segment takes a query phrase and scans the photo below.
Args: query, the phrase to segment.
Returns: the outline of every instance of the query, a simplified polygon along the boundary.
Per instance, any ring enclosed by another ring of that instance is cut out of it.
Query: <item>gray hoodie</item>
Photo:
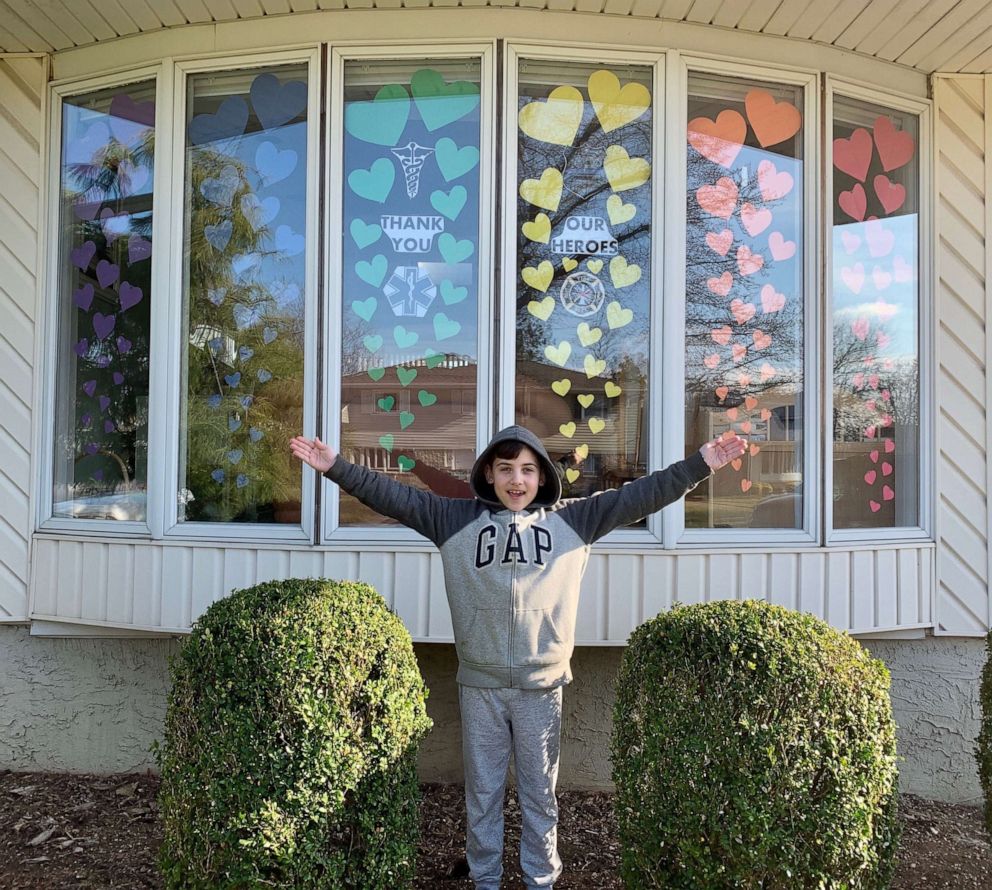
[[[560,500],[561,482],[541,441],[524,427],[511,426],[498,433],[476,461],[470,477],[476,500],[446,498],[406,485],[338,457],[325,475],[366,505],[409,526],[431,540],[440,550],[459,663],[457,682],[468,686],[546,688],[569,683],[573,677],[570,668],[581,580],[587,566],[591,545],[610,531],[643,518],[677,500],[711,473],[700,453],[614,489],[583,498]],[[538,455],[545,480],[531,505],[523,512],[510,511],[499,502],[492,485],[485,481],[484,468],[492,462],[495,446],[504,441],[521,441]]]

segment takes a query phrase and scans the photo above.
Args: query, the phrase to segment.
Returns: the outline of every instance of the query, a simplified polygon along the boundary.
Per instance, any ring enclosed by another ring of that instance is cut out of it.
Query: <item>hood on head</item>
[[[525,427],[515,425],[504,429],[496,434],[474,464],[470,477],[470,484],[473,492],[481,500],[487,503],[503,506],[496,494],[493,485],[485,479],[485,467],[493,461],[496,446],[504,442],[517,441],[530,448],[537,456],[545,481],[538,489],[536,496],[529,507],[550,507],[560,499],[562,493],[560,477],[541,440]]]

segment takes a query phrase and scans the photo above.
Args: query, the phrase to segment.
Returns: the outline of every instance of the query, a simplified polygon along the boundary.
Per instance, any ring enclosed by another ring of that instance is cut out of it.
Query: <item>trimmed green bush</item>
[[[975,751],[978,766],[980,783],[984,793],[984,818],[987,832],[992,836],[992,630],[986,635],[986,646],[987,658],[983,669],[979,694],[982,714],[982,720]]]
[[[162,776],[159,798],[164,834],[159,863],[168,888],[400,888],[409,885],[413,875],[419,829],[416,760],[418,742],[432,726],[424,708],[427,694],[406,629],[373,588],[359,583],[309,579],[266,583],[234,593],[208,608],[170,666],[172,677],[163,743],[155,749]]]
[[[622,852],[621,873],[626,887],[707,890],[722,888],[872,890],[889,886],[898,843],[896,740],[889,696],[889,671],[853,639],[812,616],[751,600],[678,606],[638,627],[631,636],[618,676],[612,744],[613,777],[617,788],[615,803]]]

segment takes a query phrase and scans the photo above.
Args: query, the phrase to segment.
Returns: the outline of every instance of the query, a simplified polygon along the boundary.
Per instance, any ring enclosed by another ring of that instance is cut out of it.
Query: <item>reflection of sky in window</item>
[[[409,117],[395,148],[399,152],[411,142],[430,150],[421,166],[416,196],[409,197],[403,161],[393,153],[394,147],[371,144],[345,131],[345,173],[342,235],[344,239],[342,280],[345,326],[352,327],[363,324],[351,308],[353,302],[375,297],[379,304],[366,330],[383,335],[384,345],[376,357],[384,360],[400,351],[391,334],[397,324],[419,336],[415,345],[401,351],[407,359],[420,358],[426,349],[471,356],[477,354],[477,315],[479,207],[478,167],[449,181],[441,174],[434,149],[439,140],[448,138],[459,148],[479,147],[480,113],[478,105],[462,118],[429,132],[415,101],[409,101]],[[394,169],[393,185],[383,203],[360,196],[347,183],[352,172],[369,171],[379,159],[385,159]],[[423,251],[419,243],[409,252],[400,251],[389,235],[401,240],[405,235],[395,219],[383,218],[439,217],[441,229],[405,233],[419,239],[429,237],[429,248]],[[471,241],[473,253],[460,262],[448,263],[440,253],[439,237],[446,232],[459,241]],[[438,291],[422,317],[407,313],[411,285],[416,291],[429,290],[432,284]],[[359,263],[373,263],[376,256],[382,256],[388,264],[381,284],[377,288],[358,275]],[[360,248],[351,233],[354,221],[383,227],[383,234],[371,245]],[[439,312],[461,326],[457,334],[438,340],[433,321]],[[438,210],[435,203],[451,210],[450,195],[459,185],[465,191],[466,201],[453,220]],[[467,296],[450,304],[442,298],[441,283],[447,279],[453,288],[468,287]],[[439,191],[445,194],[432,203],[432,194]],[[390,102],[378,98],[376,105],[389,106]]]
[[[886,358],[915,359],[918,350],[917,335],[917,248],[918,218],[916,214],[905,214],[876,222],[857,222],[833,227],[833,310],[835,322],[847,332],[859,318],[867,318],[871,325],[871,338],[880,327],[891,337],[890,343],[881,352]],[[894,246],[883,255],[873,257],[872,252],[880,253],[886,245],[879,240],[887,238],[886,232],[892,232]],[[855,269],[860,262],[863,270],[863,284],[856,294],[848,284],[856,284],[860,277]]]

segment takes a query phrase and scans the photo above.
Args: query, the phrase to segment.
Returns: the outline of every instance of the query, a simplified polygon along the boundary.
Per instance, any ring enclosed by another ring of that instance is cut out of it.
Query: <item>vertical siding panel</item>
[[[120,624],[127,624],[131,622],[132,607],[135,591],[133,580],[133,570],[135,546],[130,544],[113,544],[108,546],[107,585],[105,620]]]
[[[55,615],[58,609],[57,596],[59,585],[57,574],[57,564],[58,542],[47,540],[40,540],[35,542],[34,551],[34,566],[31,583],[33,592],[32,594],[33,612],[44,615]]]
[[[769,600],[768,575],[768,554],[753,552],[746,552],[740,556],[740,588],[739,599]]]
[[[845,551],[827,553],[825,570],[826,574],[825,584],[826,594],[826,620],[833,626],[840,629],[849,629],[852,625],[850,580],[851,576],[850,553]]]
[[[635,555],[612,554],[608,557],[607,580],[608,615],[607,632],[607,640],[626,640],[631,630],[637,623],[637,607],[636,603],[640,589],[640,574],[639,557]]]
[[[359,576],[359,560],[357,552],[347,551],[325,551],[323,555],[323,571],[324,577],[335,580],[357,580]]]
[[[304,550],[295,550],[290,552],[290,578],[308,578],[313,579],[323,577],[322,572],[323,562],[320,552]]]
[[[825,557],[822,552],[802,553],[799,558],[799,574],[798,607],[800,611],[809,613],[821,618],[826,618],[825,565]]]
[[[934,622],[933,607],[934,587],[935,555],[933,549],[927,549],[919,551],[919,576],[921,580],[919,606],[920,621],[927,623]]]
[[[107,544],[88,542],[82,545],[83,549],[79,617],[101,621],[106,619],[108,573]]]
[[[898,601],[897,622],[901,625],[922,623],[923,619],[919,613],[920,591],[920,563],[918,551],[907,549],[897,551]]]
[[[876,555],[876,570],[875,574],[877,590],[876,599],[877,603],[876,626],[881,627],[891,627],[899,624],[898,615],[899,577],[898,572],[897,550],[879,550]]]
[[[447,598],[443,572],[443,566],[440,554],[432,551],[430,555],[428,637],[432,638],[449,639],[453,638],[453,631]]]
[[[74,541],[60,541],[54,543],[54,558],[56,562],[56,575],[58,584],[57,603],[57,616],[80,617],[81,611],[82,561],[83,543]]]
[[[181,546],[162,547],[163,558],[161,567],[162,575],[162,627],[188,627],[189,607],[188,602],[191,565],[190,548]]]
[[[286,578],[288,574],[289,561],[287,552],[273,549],[257,550],[256,559],[256,576],[253,583],[258,583]]]
[[[190,594],[191,612],[193,620],[199,619],[215,599],[214,594],[222,585],[224,575],[223,548],[199,547],[193,549],[192,568],[192,581]]]
[[[709,558],[707,570],[708,582],[706,593],[706,600],[708,601],[736,599],[739,586],[738,572],[739,566],[739,557],[735,554],[714,554]]]
[[[707,562],[707,556],[699,554],[679,554],[677,558],[676,579],[673,600],[685,604],[693,604],[706,602]]]
[[[249,587],[255,583],[256,571],[255,567],[257,551],[238,548],[225,548],[224,553],[224,567],[220,590],[216,592],[216,597],[220,598],[228,595],[234,590]]]
[[[590,558],[580,589],[580,602],[577,616],[576,633],[576,641],[601,641],[607,638],[607,615],[608,609],[606,572],[608,557],[602,554],[593,553]]]
[[[393,554],[381,551],[371,551],[359,553],[359,576],[361,580],[373,586],[383,597],[388,605],[392,608],[394,603],[393,592]]]
[[[676,581],[675,576],[676,558],[669,555],[650,555],[644,557],[642,568],[644,576],[644,620],[649,619],[671,608]]]
[[[130,622],[142,626],[156,626],[160,620],[161,575],[158,571],[161,547],[143,544],[135,547],[130,582],[132,592]]]
[[[798,566],[797,555],[793,553],[775,553],[770,555],[769,566],[769,602],[791,609],[797,609],[797,570]]]
[[[869,629],[876,626],[875,594],[875,567],[874,554],[870,551],[856,551],[851,554],[851,573],[852,629],[859,630]]]
[[[421,552],[402,552],[395,555],[395,577],[402,580],[395,596],[395,611],[403,622],[411,635],[420,637],[427,633],[427,606],[429,598],[430,568],[430,554]]]

